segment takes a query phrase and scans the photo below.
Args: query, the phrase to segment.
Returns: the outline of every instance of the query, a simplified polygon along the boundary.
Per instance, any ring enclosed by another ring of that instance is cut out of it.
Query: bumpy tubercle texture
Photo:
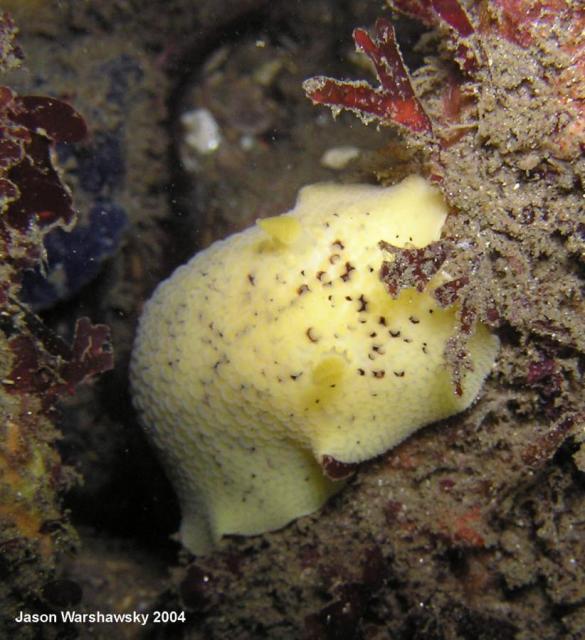
[[[280,528],[294,519],[315,511],[344,484],[330,480],[320,467],[325,455],[345,464],[363,461],[385,452],[420,427],[460,412],[473,402],[496,357],[499,342],[484,326],[478,325],[468,345],[474,368],[465,375],[462,396],[455,395],[443,356],[444,345],[455,329],[455,308],[441,309],[430,292],[448,276],[439,272],[422,293],[407,288],[393,300],[378,277],[382,260],[389,258],[378,245],[381,239],[397,247],[422,247],[439,239],[448,209],[439,191],[419,176],[411,176],[395,186],[316,184],[301,189],[295,208],[217,243],[199,253],[157,288],[141,317],[130,366],[134,401],[143,425],[160,454],[179,498],[182,512],[180,539],[193,554],[208,554],[224,534],[252,535]]]

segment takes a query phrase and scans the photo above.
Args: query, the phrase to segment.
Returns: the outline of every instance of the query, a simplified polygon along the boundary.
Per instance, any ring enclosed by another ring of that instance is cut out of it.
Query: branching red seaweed
[[[60,395],[74,393],[75,387],[87,379],[113,367],[113,357],[109,341],[109,329],[104,325],[92,325],[88,318],[79,318],[76,324],[72,347],[45,328],[43,333],[21,334],[9,340],[9,345],[14,357],[12,370],[4,382],[7,390],[14,394],[34,394],[41,399],[43,408],[50,409]]]
[[[313,102],[330,106],[335,114],[342,108],[352,111],[366,123],[374,119],[385,125],[396,124],[401,125],[413,132],[430,134],[432,130],[430,121],[416,96],[396,41],[394,29],[391,23],[384,19],[379,19],[375,26],[375,39],[371,38],[364,29],[355,29],[353,36],[357,50],[365,53],[374,65],[380,84],[377,89],[362,81],[338,81],[330,78],[316,77],[305,81],[304,88],[308,96]]]

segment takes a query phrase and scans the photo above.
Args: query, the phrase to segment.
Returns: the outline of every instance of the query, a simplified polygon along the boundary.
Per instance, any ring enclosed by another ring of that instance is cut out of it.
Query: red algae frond
[[[365,53],[375,66],[380,85],[377,89],[362,81],[338,81],[330,78],[320,77],[311,78],[304,83],[304,88],[308,96],[313,102],[330,106],[335,114],[342,108],[352,111],[366,123],[374,119],[385,125],[396,124],[401,125],[413,132],[430,134],[432,130],[430,121],[415,94],[405,65],[398,47],[393,26],[386,19],[379,19],[375,26],[375,39],[371,38],[364,29],[356,29],[353,34],[357,50]]]

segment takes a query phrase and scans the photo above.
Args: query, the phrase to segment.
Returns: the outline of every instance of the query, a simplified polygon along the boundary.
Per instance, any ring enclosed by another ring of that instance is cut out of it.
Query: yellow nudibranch
[[[456,327],[455,308],[441,309],[430,292],[448,276],[439,272],[422,293],[407,287],[393,300],[378,277],[383,258],[380,239],[399,247],[423,247],[439,239],[448,209],[439,191],[419,176],[411,176],[395,186],[317,184],[303,188],[293,209],[204,249],[160,285],[143,311],[132,356],[131,375],[134,402],[143,425],[158,450],[176,490],[182,510],[180,541],[195,554],[207,554],[224,534],[252,535],[281,528],[292,520],[317,510],[343,484],[327,478],[321,466],[326,455],[342,463],[356,463],[384,453],[420,427],[460,412],[473,402],[497,355],[498,339],[479,323],[468,345],[474,369],[465,373],[462,396],[455,395],[442,351]]]

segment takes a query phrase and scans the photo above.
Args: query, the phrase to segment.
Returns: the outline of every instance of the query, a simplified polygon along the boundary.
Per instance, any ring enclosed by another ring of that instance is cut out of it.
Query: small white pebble
[[[360,151],[357,147],[351,146],[341,146],[328,149],[321,158],[321,165],[330,169],[339,170],[343,169],[352,160],[359,156]]]
[[[204,108],[200,108],[182,114],[181,121],[185,131],[185,143],[190,147],[194,149],[201,154],[209,154],[214,152],[218,149],[221,142],[221,134],[219,126],[210,111]]]

